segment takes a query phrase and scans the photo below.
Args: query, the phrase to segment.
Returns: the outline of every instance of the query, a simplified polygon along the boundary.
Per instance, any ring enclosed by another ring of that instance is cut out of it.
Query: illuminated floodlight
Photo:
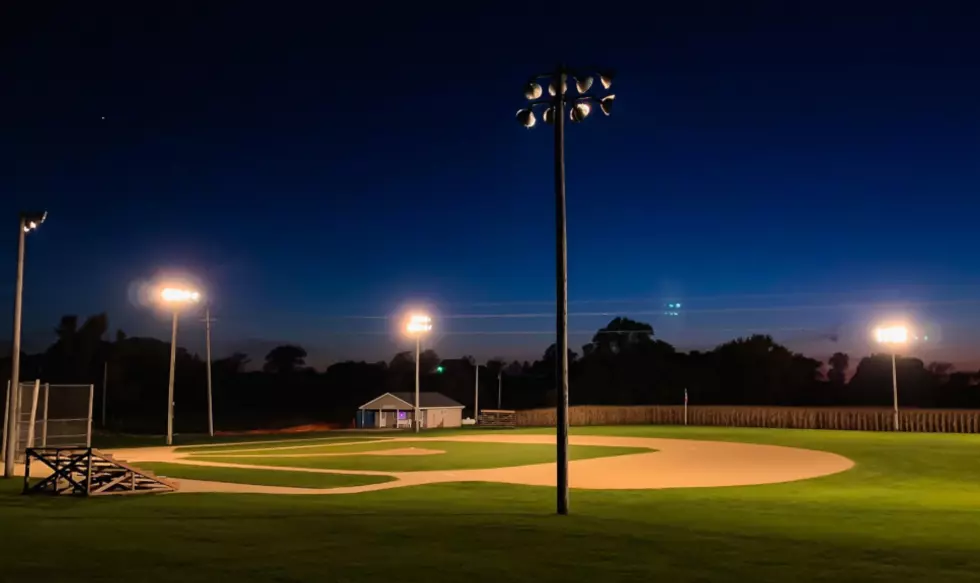
[[[200,301],[201,296],[200,292],[194,290],[170,287],[164,287],[160,293],[160,297],[164,302],[171,303],[196,303]]]
[[[420,335],[427,332],[431,331],[432,328],[431,317],[427,315],[419,314],[414,314],[410,317],[405,330],[410,334]]]
[[[581,94],[586,93],[591,87],[593,83],[593,77],[589,76],[580,79],[576,79],[575,83],[577,91]]]
[[[591,113],[591,106],[585,102],[579,102],[570,110],[570,119],[574,122],[581,122]]]
[[[555,82],[551,82],[548,87],[549,95],[556,96],[556,86]],[[567,83],[563,82],[562,85],[562,94],[564,95],[567,91]]]
[[[888,326],[886,327],[879,327],[875,329],[875,337],[877,342],[884,344],[907,344],[909,335],[908,329],[904,326]]]
[[[543,120],[546,124],[554,124],[554,107],[549,107],[544,111],[542,116]]]
[[[606,73],[601,73],[599,76],[600,82],[605,89],[609,89],[612,85],[613,75],[610,71]]]
[[[36,229],[46,220],[47,212],[31,212],[22,214],[23,226],[24,232],[26,233]]]
[[[611,115],[611,109],[614,103],[615,95],[609,95],[601,99],[600,104],[600,108],[605,115]]]
[[[529,109],[522,109],[517,112],[517,119],[524,127],[529,129],[533,127],[536,123],[536,119],[534,113]]]
[[[533,82],[526,84],[524,91],[524,94],[527,99],[532,101],[537,99],[541,97],[543,90],[540,84]]]

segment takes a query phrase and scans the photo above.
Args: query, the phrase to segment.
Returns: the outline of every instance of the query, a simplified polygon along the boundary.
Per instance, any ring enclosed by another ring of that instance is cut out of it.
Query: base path
[[[648,448],[650,452],[574,461],[569,466],[570,487],[582,489],[649,489],[736,486],[780,483],[819,477],[844,471],[854,467],[854,461],[833,453],[779,446],[742,443],[632,437],[596,436],[574,436],[569,438],[571,445],[613,446]],[[405,472],[353,471],[213,462],[202,459],[187,459],[188,454],[167,447],[117,450],[113,454],[137,465],[141,462],[165,462],[204,466],[341,474],[380,475],[395,477],[393,481],[378,484],[328,489],[284,487],[179,479],[180,492],[209,492],[324,495],[364,492],[433,483],[477,481],[529,485],[554,486],[556,482],[556,463],[487,469]],[[555,444],[555,437],[550,435],[515,435],[490,434],[484,435],[431,438],[435,447],[439,441],[480,442],[523,444]],[[419,438],[393,438],[385,442],[412,441],[417,442]]]

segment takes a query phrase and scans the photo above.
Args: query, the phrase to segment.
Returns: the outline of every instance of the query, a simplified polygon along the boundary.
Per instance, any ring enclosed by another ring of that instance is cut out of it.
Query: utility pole
[[[479,364],[475,364],[475,389],[474,412],[474,422],[478,424],[478,415],[479,393]]]
[[[104,363],[104,368],[102,388],[101,420],[101,424],[104,429],[106,427],[107,415],[107,386],[108,364],[106,360]]]
[[[498,409],[502,409],[502,371],[498,371],[498,403],[497,405]]]
[[[415,379],[415,390],[414,417],[415,433],[419,433],[420,429],[420,374],[421,335],[419,333],[416,337]]]
[[[212,365],[211,342],[211,324],[213,321],[210,315],[210,302],[205,307],[205,316],[204,321],[206,325],[206,351],[207,373],[207,397],[208,419],[208,430],[210,438],[214,436],[212,397]]]
[[[173,425],[174,403],[175,366],[177,347],[178,312],[175,308],[172,318],[172,332],[168,394],[167,425],[166,445],[173,445]]]
[[[19,380],[22,306],[26,227],[25,220],[22,214],[19,223],[19,233],[13,321],[13,332],[9,402],[7,410],[7,429],[8,433],[4,461],[4,478],[14,478],[14,461],[17,449],[19,401],[20,385]]]

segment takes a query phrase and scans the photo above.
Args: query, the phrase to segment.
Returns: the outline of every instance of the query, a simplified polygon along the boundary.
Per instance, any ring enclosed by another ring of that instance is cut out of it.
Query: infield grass
[[[440,441],[436,438],[415,441],[381,442],[323,447],[314,449],[294,449],[270,451],[268,456],[192,456],[190,458],[219,462],[269,466],[326,469],[361,470],[403,472],[416,471],[480,469],[517,466],[553,462],[555,454],[555,445]],[[570,458],[574,460],[651,452],[644,448],[571,445],[569,449]],[[356,453],[370,451],[401,450],[412,448],[438,451],[427,455],[349,455],[337,456],[316,454]],[[271,457],[283,454],[288,454],[305,457]]]
[[[385,476],[367,475],[336,474],[317,472],[299,472],[293,471],[199,466],[187,464],[159,462],[143,462],[138,464],[140,468],[152,471],[158,475],[172,478],[263,485],[321,489],[367,485],[391,481],[395,478]]]

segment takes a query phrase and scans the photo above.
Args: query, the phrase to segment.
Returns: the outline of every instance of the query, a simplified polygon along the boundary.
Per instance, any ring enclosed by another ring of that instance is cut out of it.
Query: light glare
[[[411,334],[419,334],[431,331],[432,327],[430,316],[422,314],[413,314],[409,319],[409,321],[406,327],[407,332]]]
[[[904,326],[891,326],[887,327],[880,327],[875,329],[875,337],[877,342],[885,344],[905,344],[908,340],[908,329]]]
[[[200,299],[200,295],[199,291],[167,287],[161,290],[160,296],[163,301],[171,303],[197,303]]]

